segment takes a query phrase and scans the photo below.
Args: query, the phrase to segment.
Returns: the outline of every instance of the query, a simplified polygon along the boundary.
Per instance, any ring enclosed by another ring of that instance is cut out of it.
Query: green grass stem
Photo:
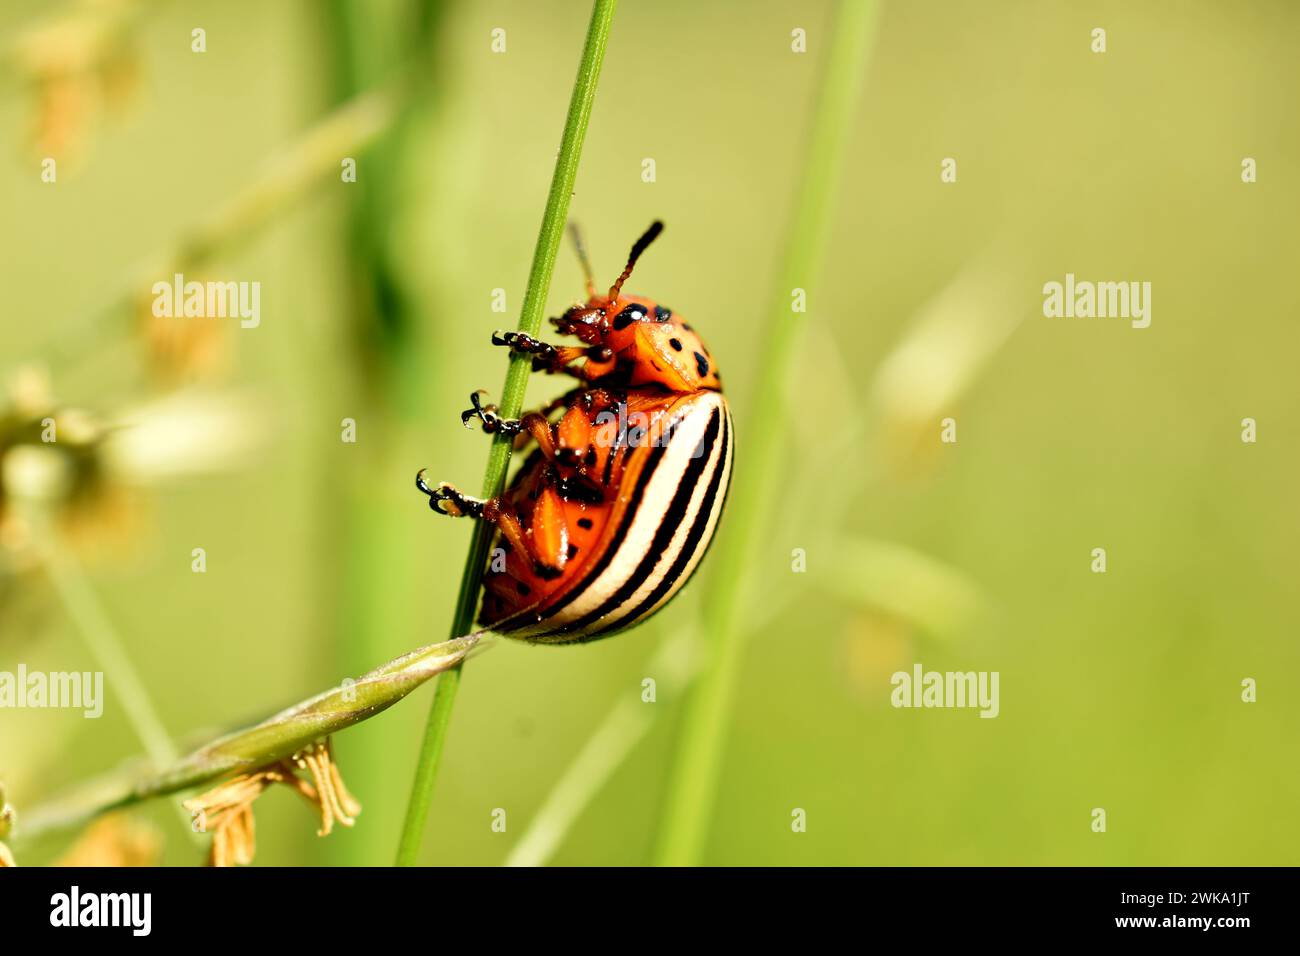
[[[534,254],[518,329],[533,336],[539,332],[554,267],[566,223],[568,210],[617,0],[595,0]],[[397,856],[398,865],[412,866],[417,859],[461,675],[459,666],[439,677],[419,757]],[[484,523],[477,524],[466,561],[451,630],[452,638],[471,632],[482,578],[492,539],[492,528]],[[514,356],[510,361],[500,400],[501,416],[511,418],[519,416],[532,360],[525,356]],[[483,488],[484,497],[498,496],[504,486],[511,453],[511,438],[498,434],[490,447]]]

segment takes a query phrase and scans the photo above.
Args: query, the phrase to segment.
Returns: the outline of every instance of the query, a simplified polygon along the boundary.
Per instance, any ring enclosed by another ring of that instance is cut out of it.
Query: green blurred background
[[[1300,864],[1300,656],[1294,579],[1300,455],[1296,257],[1300,5],[1254,3],[885,2],[855,121],[824,270],[809,280],[804,334],[780,487],[747,573],[751,624],[705,860],[715,864]],[[109,69],[66,79],[55,43],[53,79],[9,58],[0,92],[0,370],[7,386],[43,364],[57,400],[115,425],[143,404],[177,393],[238,414],[222,439],[237,446],[226,466],[131,489],[90,537],[71,542],[172,734],[184,740],[261,715],[446,633],[470,528],[432,516],[410,484],[417,467],[476,491],[489,440],[458,423],[471,389],[499,390],[504,364],[488,333],[515,323],[587,18],[587,3],[446,3],[419,14],[409,2],[175,2],[88,5],[127,15]],[[656,216],[668,224],[631,283],[688,316],[725,369],[745,469],[745,433],[785,426],[746,415],[833,4],[624,2],[617,14],[573,202],[602,282],[616,274],[631,241]],[[423,852],[427,863],[502,863],[568,764],[620,700],[638,701],[657,644],[692,625],[712,585],[708,561],[686,594],[650,624],[606,642],[564,649],[499,643],[467,665]],[[326,155],[323,173],[252,228],[237,227],[190,277],[262,282],[261,327],[222,326],[184,361],[149,338],[144,312],[109,306],[172,274],[147,270],[354,93],[389,82],[404,59],[415,63],[411,103],[370,149]],[[392,710],[335,738],[337,759],[365,809],[354,829],[317,840],[313,815],[286,791],[258,801],[259,865],[391,862],[432,688]],[[104,718],[51,710],[0,712],[0,775],[18,812],[141,751],[108,678]],[[552,863],[624,865],[650,861],[678,727],[680,692],[660,693],[652,729],[565,834]],[[86,645],[40,569],[16,557],[0,587],[0,669],[94,669]],[[889,675],[918,661],[928,669],[1000,671],[1001,716],[891,708]],[[1064,277],[1152,282],[1152,324],[1043,318],[1041,286]],[[9,46],[76,5],[10,0],[0,8],[0,49]],[[163,834],[168,865],[200,858],[166,800],[139,809]],[[562,252],[546,313],[558,314],[582,292],[577,261]],[[17,851],[23,864],[56,860],[71,836]],[[57,184],[39,179],[52,135],[60,145]],[[558,393],[556,380],[534,376],[530,404]],[[359,182],[340,182],[339,156],[356,155]],[[942,418],[957,419],[958,443],[939,444]],[[958,182],[940,183],[942,158],[958,160]],[[1258,160],[1258,183],[1241,182],[1242,157]],[[1091,808],[1107,809],[1108,833],[1091,832]],[[1094,547],[1107,548],[1108,573],[1089,571]],[[1240,441],[1242,418],[1258,420],[1258,443]],[[1107,29],[1107,53],[1090,52],[1092,28]],[[792,29],[807,30],[808,53],[791,52]],[[791,832],[791,809],[807,810],[807,833]],[[207,574],[191,573],[194,547],[207,550]],[[1245,677],[1258,681],[1258,703],[1240,701]],[[357,442],[340,441],[341,419],[357,420]],[[206,29],[207,53],[190,52],[193,28]],[[807,572],[792,573],[792,549],[805,549]],[[491,311],[495,288],[505,289],[508,314]],[[506,53],[490,50],[495,27],[506,29]]]

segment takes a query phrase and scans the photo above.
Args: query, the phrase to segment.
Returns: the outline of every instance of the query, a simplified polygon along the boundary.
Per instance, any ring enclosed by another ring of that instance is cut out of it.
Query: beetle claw
[[[424,478],[425,469],[421,469],[416,475],[416,486],[420,491],[428,496],[430,509],[440,514],[450,517],[482,517],[485,502],[464,495],[452,485],[446,482],[440,483],[437,488],[431,487]]]
[[[541,341],[526,333],[515,331],[496,330],[492,336],[492,344],[496,346],[509,347],[514,354],[524,354],[533,356],[535,363],[540,362],[545,364],[554,360],[556,355],[556,348],[548,343]]]
[[[472,407],[462,412],[461,416],[462,424],[469,428],[472,419],[477,417],[482,424],[482,431],[491,434],[499,432],[509,435],[518,434],[522,426],[518,419],[505,419],[501,417],[497,406],[493,404],[483,405],[479,396],[487,394],[485,390],[480,389],[470,394],[470,399]]]

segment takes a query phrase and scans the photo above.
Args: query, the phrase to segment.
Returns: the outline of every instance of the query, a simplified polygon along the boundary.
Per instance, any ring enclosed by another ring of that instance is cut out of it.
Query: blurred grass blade
[[[51,364],[85,355],[98,356],[105,336],[128,327],[118,320],[130,317],[158,278],[196,270],[223,256],[279,220],[282,213],[338,169],[339,157],[361,153],[393,123],[400,87],[367,92],[346,103],[304,132],[299,139],[270,157],[251,182],[130,271],[126,280],[115,294],[100,295],[94,308],[71,322],[50,326],[62,331],[41,349],[42,359]]]
[[[898,345],[885,357],[876,374],[868,404],[874,432],[871,448],[874,471],[890,470],[897,475],[906,475],[933,461],[940,444],[935,440],[943,417],[957,415],[956,406],[1029,313],[1017,290],[1033,286],[1028,257],[1016,246],[1005,241],[970,263],[917,313]]]
[[[622,694],[562,774],[507,857],[504,865],[512,867],[533,867],[547,864],[588,805],[642,740],[648,735],[656,720],[666,712],[664,706],[650,706],[641,699],[639,688],[635,695]],[[655,678],[658,701],[668,702],[686,691],[699,672],[700,634],[688,626],[675,629],[659,645],[644,671]],[[797,595],[791,591],[781,591],[757,608],[746,621],[746,630],[757,630],[786,611]]]
[[[715,798],[723,741],[739,668],[741,628],[737,619],[745,576],[751,567],[779,468],[778,457],[782,447],[790,362],[798,336],[798,318],[789,311],[790,289],[816,289],[816,272],[823,259],[831,219],[835,186],[845,154],[858,91],[872,47],[878,12],[875,0],[843,0],[827,33],[831,44],[818,97],[799,194],[767,325],[762,331],[763,348],[753,402],[744,409],[745,421],[757,425],[744,431],[743,463],[736,473],[732,500],[711,575],[713,589],[703,618],[709,645],[704,671],[690,699],[672,774],[657,859],[663,865],[693,865],[699,861]]]
[[[42,555],[47,573],[66,610],[77,626],[86,645],[114,691],[129,724],[155,765],[164,766],[177,759],[177,750],[127,649],[119,637],[104,607],[73,554],[61,545],[52,517],[38,514],[34,519],[42,539]],[[187,833],[192,833],[187,815],[180,809],[182,824]]]
[[[68,613],[79,629],[98,666],[102,668],[114,689],[132,728],[150,756],[156,763],[165,764],[177,758],[176,749],[129,654],[119,638],[107,614],[76,559],[58,542],[49,522],[43,525],[45,539],[43,553],[48,574]]]
[[[926,554],[896,543],[866,539],[853,539],[843,543],[833,552],[833,573],[819,576],[828,592],[852,604],[870,606],[917,627],[932,637],[945,638],[959,633],[977,617],[985,605],[980,589],[962,572]]]
[[[545,865],[552,857],[569,831],[597,793],[608,781],[631,752],[648,734],[661,710],[661,706],[649,706],[638,696],[625,693],[611,709],[555,784],[504,862],[507,867],[533,867]],[[662,643],[646,667],[646,672],[655,676],[657,694],[668,700],[681,691],[695,675],[697,635],[691,630],[675,631]]]

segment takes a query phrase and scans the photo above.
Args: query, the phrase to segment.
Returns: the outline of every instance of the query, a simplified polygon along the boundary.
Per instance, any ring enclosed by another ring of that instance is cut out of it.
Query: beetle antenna
[[[627,264],[623,271],[610,290],[608,298],[612,300],[617,298],[625,281],[630,275],[638,259],[649,245],[657,238],[664,228],[662,221],[655,220],[641,237],[636,241],[631,250]]]
[[[585,277],[587,295],[589,299],[595,296],[595,284],[593,272],[581,230],[576,221],[570,221],[568,225],[570,236]]]

